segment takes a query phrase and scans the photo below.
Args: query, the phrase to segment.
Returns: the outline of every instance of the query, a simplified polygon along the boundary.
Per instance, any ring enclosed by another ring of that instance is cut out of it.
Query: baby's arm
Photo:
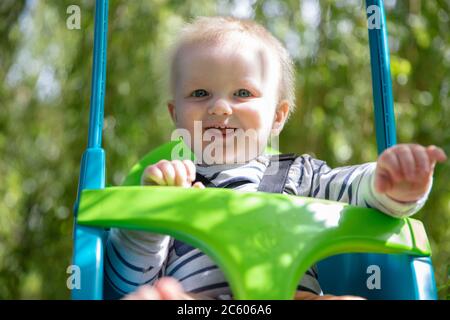
[[[435,161],[445,161],[445,155],[441,150],[433,149],[429,158],[429,174],[424,177],[424,173],[419,171],[421,164],[414,162],[409,164],[415,177],[418,188],[406,183],[404,177],[396,181],[394,186],[388,184],[391,182],[390,177],[386,172],[390,173],[394,170],[402,170],[404,167],[393,168],[391,164],[385,161],[386,153],[390,158],[393,152],[404,152],[405,145],[398,145],[384,151],[377,162],[331,169],[325,162],[302,155],[298,182],[297,187],[299,195],[314,197],[349,203],[358,206],[375,208],[387,214],[397,217],[407,216],[415,213],[424,205],[431,187],[432,173]],[[388,185],[398,193],[402,192],[409,195],[414,194],[416,198],[394,198],[386,194]],[[418,155],[415,153],[426,149],[418,145],[410,145],[411,157],[423,159],[424,153]],[[384,176],[380,190],[380,175]],[[377,182],[377,188],[374,187]]]
[[[114,228],[109,231],[106,248],[105,270],[106,276],[106,280],[112,288],[120,294],[124,295],[134,291],[141,285],[152,285],[162,276],[164,265],[167,258],[169,247],[170,237],[165,235],[152,233],[148,232]],[[141,185],[170,185],[186,187],[190,187],[192,182],[195,178],[195,167],[191,161],[172,161],[162,160],[156,164],[147,167],[144,172],[141,178]],[[200,188],[205,187],[200,183],[196,183],[193,187]]]
[[[105,266],[106,278],[110,286],[121,295],[124,295],[134,291],[131,297],[147,292],[145,288],[151,288],[163,274],[163,269],[167,259],[169,247],[170,237],[169,236],[147,232],[112,228],[109,233],[107,239]],[[144,171],[141,180],[141,185],[159,185],[188,187],[205,188],[199,181],[192,186],[192,183],[195,179],[195,165],[190,161],[172,161],[162,160],[156,164],[148,166]],[[143,288],[137,288],[143,285],[148,285]]]
[[[105,252],[105,277],[108,284],[121,296],[133,291],[139,286],[143,284],[152,284],[161,276],[163,267],[167,257],[170,238],[169,236],[138,231],[112,228],[109,232]],[[112,296],[106,298],[117,298]]]

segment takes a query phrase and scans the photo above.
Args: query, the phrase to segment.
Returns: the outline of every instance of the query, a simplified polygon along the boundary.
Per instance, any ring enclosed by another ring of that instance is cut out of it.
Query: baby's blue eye
[[[244,89],[239,89],[235,94],[235,96],[244,97],[249,97],[253,95],[248,91],[249,90]]]
[[[191,93],[192,98],[193,97],[204,97],[208,95],[207,91],[203,89],[198,89]]]

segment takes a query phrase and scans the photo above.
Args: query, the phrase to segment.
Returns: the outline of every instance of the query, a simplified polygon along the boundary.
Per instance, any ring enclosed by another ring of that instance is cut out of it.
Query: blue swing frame
[[[103,261],[106,233],[105,229],[82,226],[77,224],[77,215],[80,193],[86,189],[105,189],[105,153],[101,145],[105,94],[108,15],[108,0],[96,0],[94,45],[88,141],[88,145],[82,157],[77,197],[74,207],[74,226],[73,231],[74,239],[73,262],[81,270],[80,286],[72,289],[72,299],[89,299],[98,300],[104,297]],[[431,258],[403,255],[353,253],[333,256],[318,263],[321,285],[324,292],[335,294],[347,294],[360,295],[370,299],[438,299]],[[380,14],[380,28],[369,29],[369,41],[376,134],[377,145],[379,154],[396,143],[396,136],[391,77],[390,72],[390,58],[387,37],[387,28],[383,0],[365,0],[368,17],[376,13]],[[370,274],[369,267],[375,265],[381,269],[381,289],[369,289],[366,282]]]

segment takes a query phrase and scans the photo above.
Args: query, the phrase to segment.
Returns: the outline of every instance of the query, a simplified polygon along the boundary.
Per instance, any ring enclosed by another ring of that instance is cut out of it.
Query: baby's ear
[[[169,112],[174,123],[176,126],[177,121],[176,120],[176,113],[175,104],[174,100],[169,100],[167,104]]]
[[[287,119],[287,118],[289,111],[289,104],[287,100],[282,100],[277,106],[276,110],[275,111],[274,119],[272,127],[272,134],[276,135],[280,134],[281,130],[282,130]]]

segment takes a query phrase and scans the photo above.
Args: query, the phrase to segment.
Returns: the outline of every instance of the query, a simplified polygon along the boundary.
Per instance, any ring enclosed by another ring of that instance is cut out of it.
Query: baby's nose
[[[216,99],[211,106],[208,111],[209,114],[213,115],[231,115],[232,113],[232,108],[230,104],[224,99]]]

